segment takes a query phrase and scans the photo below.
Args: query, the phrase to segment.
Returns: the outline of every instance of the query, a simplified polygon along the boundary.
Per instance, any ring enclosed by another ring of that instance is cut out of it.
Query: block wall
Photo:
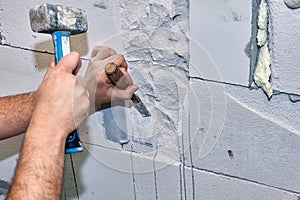
[[[157,199],[196,199],[220,200],[227,199],[257,199],[300,200],[300,118],[299,85],[300,81],[299,38],[300,31],[299,27],[300,9],[291,10],[280,0],[268,0],[269,30],[268,40],[270,44],[273,96],[269,101],[266,96],[253,82],[253,72],[257,58],[256,36],[258,11],[260,0],[155,0],[83,1],[65,0],[63,5],[81,8],[87,11],[89,27],[88,33],[71,37],[71,48],[81,54],[83,61],[83,67],[79,75],[84,76],[93,45],[108,45],[124,55],[128,62],[130,72],[134,81],[139,87],[138,93],[152,114],[150,118],[143,118],[132,108],[116,107],[98,112],[90,116],[79,128],[80,135],[86,150],[82,153],[66,156],[66,161],[62,199],[123,199]],[[53,47],[50,35],[31,32],[28,14],[30,8],[43,3],[39,0],[28,1],[0,1],[0,53],[1,59],[0,96],[8,95],[36,90],[43,77],[53,53]],[[12,180],[22,142],[23,135],[0,142],[0,199],[4,199]],[[47,3],[62,3],[55,0],[51,0]],[[129,143],[123,144],[124,139]]]

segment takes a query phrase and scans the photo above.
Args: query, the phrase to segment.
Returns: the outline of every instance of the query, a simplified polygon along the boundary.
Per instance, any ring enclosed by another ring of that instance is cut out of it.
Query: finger
[[[114,88],[112,94],[112,99],[115,100],[127,100],[131,99],[131,98],[136,90],[138,89],[138,86],[136,85],[131,85],[129,86],[124,90],[119,89],[115,87]]]
[[[107,85],[114,84],[108,77],[107,75],[103,75],[102,79]]]
[[[73,75],[77,75],[82,65],[82,61],[83,60],[79,59],[79,62],[78,62],[76,67],[74,71],[73,72],[72,71]]]
[[[56,66],[56,68],[57,68],[63,71],[70,73],[77,74],[81,66],[82,62],[80,56],[77,52],[72,52],[62,58]]]
[[[51,61],[46,73],[44,77],[44,80],[46,78],[50,75],[52,71],[55,67],[55,63],[54,56],[51,56]]]
[[[93,59],[102,60],[106,58],[116,54],[116,51],[109,47],[105,46],[95,46],[92,51],[92,53],[91,58]]]

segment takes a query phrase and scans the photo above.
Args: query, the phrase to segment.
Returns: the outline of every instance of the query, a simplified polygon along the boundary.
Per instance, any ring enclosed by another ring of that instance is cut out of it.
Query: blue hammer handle
[[[56,64],[60,61],[62,57],[70,53],[70,32],[66,31],[57,31],[52,33],[52,37],[54,45],[54,49],[55,61]],[[66,142],[65,154],[69,154],[73,153],[82,152],[83,148],[80,143],[80,138],[78,133],[76,129],[73,132],[68,135]]]

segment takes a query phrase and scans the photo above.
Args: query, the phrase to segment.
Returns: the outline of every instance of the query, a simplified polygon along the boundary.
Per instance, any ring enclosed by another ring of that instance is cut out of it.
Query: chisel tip
[[[151,115],[150,113],[144,104],[141,100],[137,95],[133,95],[132,99],[131,99],[134,104],[134,107],[141,113],[143,117],[150,117]]]

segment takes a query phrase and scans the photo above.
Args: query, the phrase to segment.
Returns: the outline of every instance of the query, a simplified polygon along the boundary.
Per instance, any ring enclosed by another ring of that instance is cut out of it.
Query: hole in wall
[[[230,158],[233,158],[234,157],[233,152],[232,150],[228,150],[227,152]]]

